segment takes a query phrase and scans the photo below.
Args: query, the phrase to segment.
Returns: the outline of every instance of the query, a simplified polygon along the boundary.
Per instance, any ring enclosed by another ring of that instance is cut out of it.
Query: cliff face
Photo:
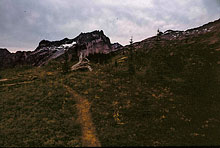
[[[18,65],[22,65],[26,63],[27,58],[30,53],[31,52],[23,52],[19,51],[15,53],[11,53],[6,49],[1,49],[0,47],[0,68],[12,67]]]
[[[82,53],[84,57],[86,57],[92,54],[107,54],[113,51],[120,49],[119,47],[122,47],[119,43],[115,44],[111,44],[110,39],[106,36],[105,36],[103,31],[94,31],[92,32],[86,33],[82,33],[75,38],[71,39],[65,38],[59,41],[54,41],[42,40],[39,44],[37,48],[32,52],[21,52],[11,53],[6,49],[0,49],[0,68],[8,67],[18,65],[22,65],[27,64],[35,66],[41,66],[47,64],[50,60],[55,59],[61,56],[67,51],[72,57],[74,56],[78,56]]]
[[[76,41],[77,45],[79,45],[81,47],[78,52],[78,54],[82,53],[84,57],[90,56],[88,55],[91,54],[102,53],[107,54],[109,53],[113,50],[112,49],[111,43],[109,38],[104,35],[103,31],[93,31],[95,32],[87,33],[82,33],[73,40]]]
[[[0,67],[4,67],[2,66],[7,65],[10,63],[10,52],[6,49],[4,49],[0,48]]]

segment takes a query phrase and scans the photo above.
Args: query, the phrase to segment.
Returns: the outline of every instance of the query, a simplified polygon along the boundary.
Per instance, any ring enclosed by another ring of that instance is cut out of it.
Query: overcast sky
[[[8,49],[13,52],[19,50],[34,50],[42,39],[53,40],[60,40],[66,37],[73,38],[82,32],[90,32],[96,30],[103,30],[106,35],[110,38],[112,42],[118,42],[124,45],[128,44],[131,36],[133,36],[134,41],[139,41],[154,35],[159,27],[163,32],[169,29],[184,30],[202,25],[220,18],[220,0],[0,0],[0,48],[3,47]]]

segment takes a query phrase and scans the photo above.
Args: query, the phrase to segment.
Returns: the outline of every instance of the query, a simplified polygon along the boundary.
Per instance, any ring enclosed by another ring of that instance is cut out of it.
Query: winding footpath
[[[63,86],[67,89],[67,90],[72,96],[76,102],[77,109],[78,113],[78,119],[81,125],[82,133],[82,146],[85,147],[101,147],[101,145],[97,137],[96,131],[92,121],[90,110],[90,106],[91,106],[88,100],[84,98],[83,98],[76,92],[73,89],[66,85]]]

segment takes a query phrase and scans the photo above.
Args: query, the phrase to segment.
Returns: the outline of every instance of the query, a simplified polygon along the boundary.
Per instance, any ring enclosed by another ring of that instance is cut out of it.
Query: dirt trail
[[[8,81],[8,79],[0,79],[0,82]]]
[[[32,81],[23,81],[25,82],[21,82],[10,84],[6,84],[0,85],[1,86],[5,87],[18,85],[25,84],[29,84],[34,82]]]
[[[82,146],[85,147],[101,147],[101,145],[96,135],[96,131],[92,121],[91,114],[89,110],[90,110],[90,104],[88,100],[79,96],[77,92],[76,92],[68,86],[64,85],[64,86],[67,90],[73,97],[76,102],[77,106],[78,114],[78,119],[81,125],[82,131]]]

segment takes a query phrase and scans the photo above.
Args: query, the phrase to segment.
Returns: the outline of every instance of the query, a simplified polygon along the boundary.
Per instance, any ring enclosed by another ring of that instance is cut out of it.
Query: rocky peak
[[[112,50],[112,46],[110,40],[107,36],[105,36],[104,32],[102,30],[100,31],[97,30],[92,32],[86,33],[82,33],[74,39],[74,40],[80,48],[78,48],[78,54],[79,56],[82,52],[83,57],[86,57],[90,55],[91,54],[101,53],[102,54],[107,54],[111,52]]]
[[[73,40],[75,40],[77,44],[83,44],[91,42],[95,40],[101,40],[109,45],[111,44],[110,41],[110,39],[106,36],[105,35],[103,31],[102,30],[100,31],[97,30],[92,32],[86,33],[82,33]]]
[[[112,50],[115,51],[123,47],[122,45],[117,42],[118,43],[113,43],[112,46]]]
[[[7,49],[3,48],[0,48],[0,57],[10,54],[10,53]]]

